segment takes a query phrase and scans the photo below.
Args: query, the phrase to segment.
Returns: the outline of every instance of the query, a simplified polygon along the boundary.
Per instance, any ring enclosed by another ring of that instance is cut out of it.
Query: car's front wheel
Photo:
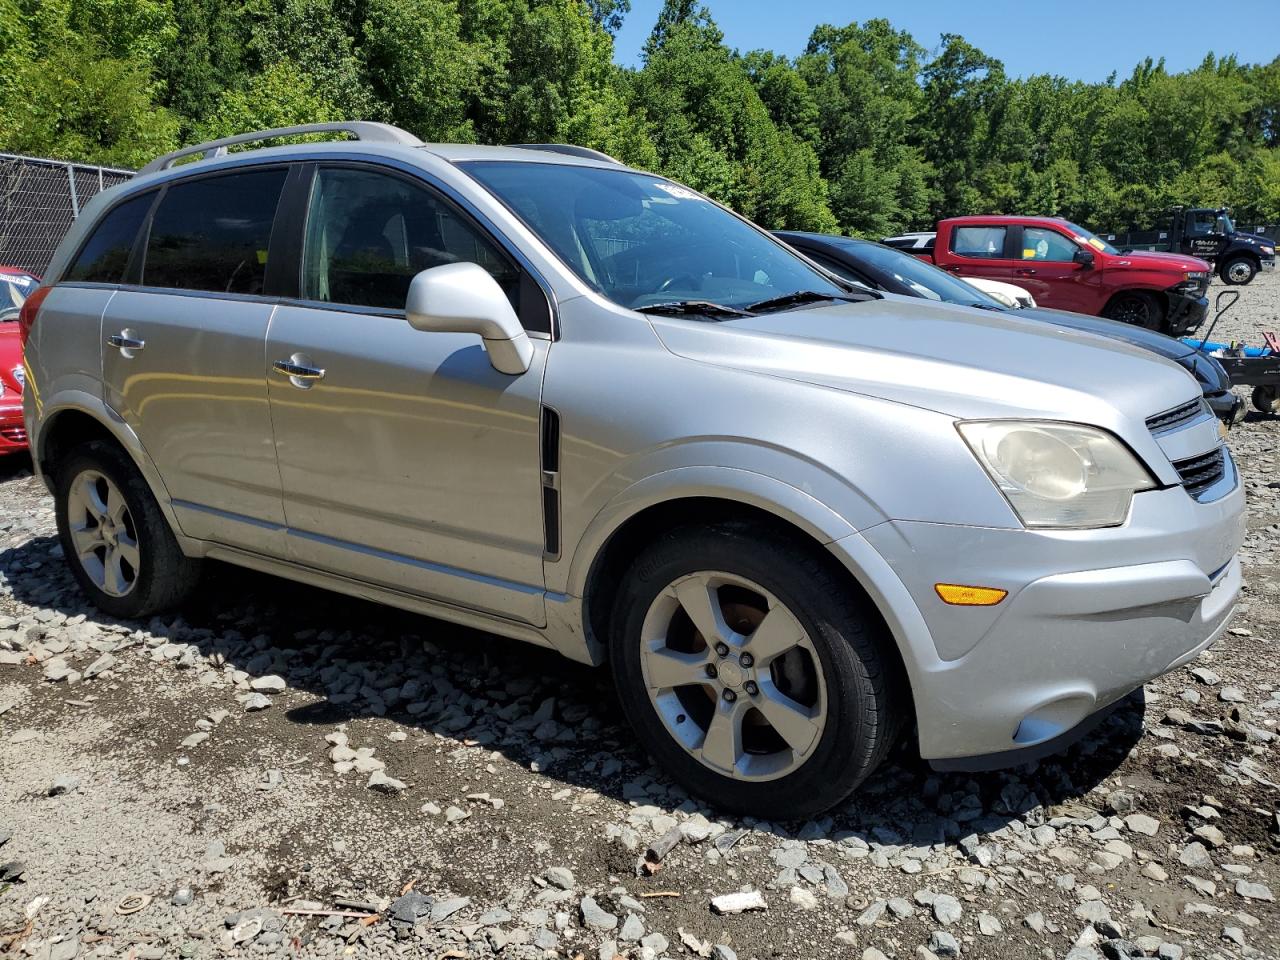
[[[1129,291],[1116,296],[1108,306],[1104,315],[1109,319],[1153,330],[1160,330],[1164,321],[1164,310],[1155,297],[1142,291]]]
[[[1253,260],[1245,255],[1231,259],[1223,263],[1220,273],[1221,279],[1226,283],[1232,285],[1244,285],[1250,283],[1257,272],[1257,267]]]
[[[620,700],[643,745],[686,788],[725,809],[769,818],[790,819],[816,814],[843,800],[876,768],[896,740],[907,712],[900,664],[888,650],[880,621],[821,552],[762,527],[728,523],[670,533],[640,553],[620,589],[612,621],[611,658]]]
[[[193,588],[199,577],[200,561],[184,556],[147,484],[130,458],[118,446],[95,440],[73,450],[55,470],[55,514],[61,545],[74,577],[95,605],[110,615],[129,618],[144,617],[178,604]]]

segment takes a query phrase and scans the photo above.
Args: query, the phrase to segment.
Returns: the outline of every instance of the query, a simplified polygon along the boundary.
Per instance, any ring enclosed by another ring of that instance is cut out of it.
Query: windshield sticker
[[[1096,237],[1092,237],[1084,241],[1095,248],[1101,251],[1105,250],[1105,243]],[[1076,238],[1080,240],[1084,238]]]
[[[673,184],[660,182],[656,182],[652,185],[660,190],[677,199],[686,200],[695,200],[700,198],[697,194],[686,188]]]
[[[27,287],[31,285],[33,281],[30,277],[20,275],[0,273],[0,280],[23,287]]]

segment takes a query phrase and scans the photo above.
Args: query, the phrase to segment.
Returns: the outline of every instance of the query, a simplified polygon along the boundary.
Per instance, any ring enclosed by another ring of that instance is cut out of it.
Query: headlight
[[[1267,257],[1274,257],[1275,253],[1275,249],[1274,246],[1263,246],[1261,249],[1262,254]]]
[[[1081,529],[1120,525],[1126,519],[1134,492],[1155,488],[1153,477],[1117,438],[1106,431],[1085,425],[1038,421],[974,421],[957,424],[963,438],[1027,527]]]

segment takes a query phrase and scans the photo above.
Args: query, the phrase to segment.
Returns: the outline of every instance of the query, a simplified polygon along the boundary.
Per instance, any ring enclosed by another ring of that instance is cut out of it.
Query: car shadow
[[[284,713],[290,723],[323,728],[371,717],[388,717],[411,728],[496,751],[515,763],[561,782],[623,801],[704,810],[650,762],[627,728],[607,671],[568,661],[552,651],[228,565],[210,563],[198,593],[173,617],[124,625],[161,634],[254,676],[279,673],[292,689],[315,698]],[[744,817],[736,822],[786,838],[844,834],[886,847],[950,846],[969,836],[1043,822],[1055,804],[1077,803],[1112,774],[1142,736],[1144,704],[1139,690],[1087,738],[1064,754],[1012,771],[976,774],[933,773],[908,741],[847,801],[816,823],[768,823]],[[85,602],[63,561],[55,537],[38,537],[0,552],[0,571],[18,602],[103,624],[117,623]]]

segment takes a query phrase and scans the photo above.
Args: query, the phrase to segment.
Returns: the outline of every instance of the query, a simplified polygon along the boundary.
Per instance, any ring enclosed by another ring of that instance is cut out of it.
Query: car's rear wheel
[[[1110,302],[1105,314],[1107,318],[1152,330],[1160,330],[1164,320],[1164,310],[1154,296],[1141,291],[1131,291],[1119,295]]]
[[[671,532],[641,553],[624,580],[615,606],[611,644],[612,666],[622,705],[645,747],[686,788],[728,810],[782,819],[809,816],[840,802],[876,768],[898,736],[906,710],[900,664],[883,646],[887,641],[879,621],[820,552],[745,523]]]
[[[1251,258],[1244,256],[1238,256],[1224,262],[1220,270],[1221,279],[1226,283],[1232,285],[1244,285],[1250,283],[1257,272],[1257,266]]]
[[[77,582],[96,606],[114,616],[133,618],[147,616],[176,605],[190,593],[199,578],[200,561],[184,556],[146,482],[128,456],[115,445],[94,440],[73,450],[55,470],[55,513],[62,549]]]

